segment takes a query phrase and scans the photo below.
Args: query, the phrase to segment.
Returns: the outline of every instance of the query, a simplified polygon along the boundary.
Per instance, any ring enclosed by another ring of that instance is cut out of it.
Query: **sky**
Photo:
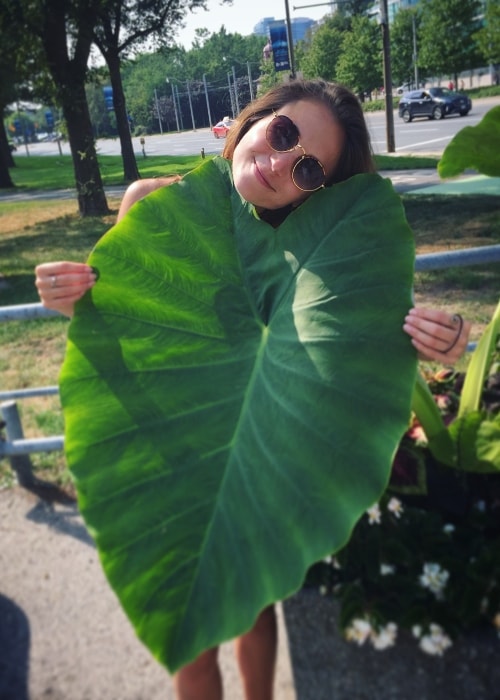
[[[186,15],[186,27],[178,32],[176,41],[189,50],[195,37],[195,29],[200,28],[207,28],[210,34],[218,32],[223,24],[228,33],[238,33],[244,36],[251,34],[255,25],[264,17],[273,17],[277,19],[286,19],[286,9],[285,0],[233,0],[232,6],[221,6],[218,0],[207,0],[208,12],[200,10]],[[323,4],[317,7],[303,7],[296,10],[292,8],[299,6],[315,4],[313,0],[288,0],[290,18],[307,17],[317,21],[329,12],[329,5]],[[317,0],[318,4],[327,0]]]

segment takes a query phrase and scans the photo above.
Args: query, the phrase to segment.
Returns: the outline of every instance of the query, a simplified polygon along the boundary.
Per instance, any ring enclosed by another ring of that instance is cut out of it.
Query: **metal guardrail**
[[[423,254],[416,256],[415,271],[419,272],[422,271],[444,269],[450,267],[466,266],[491,263],[496,262],[500,262],[500,245],[494,245],[490,246],[480,247],[427,254]]]
[[[10,458],[12,467],[16,472],[20,485],[30,485],[34,480],[28,455],[38,452],[63,450],[64,446],[64,436],[54,436],[46,438],[25,439],[16,405],[12,399],[55,394],[59,393],[57,385],[37,388],[12,390],[0,392],[0,400],[9,399],[0,405],[3,418],[6,425],[7,440],[0,440],[0,459],[6,456]],[[461,266],[467,266],[500,262],[500,245],[488,246],[420,255],[416,256],[415,271],[419,272]],[[58,312],[47,309],[40,303],[33,303],[0,307],[0,321],[21,321],[60,316]],[[470,343],[467,349],[473,350],[476,343]]]

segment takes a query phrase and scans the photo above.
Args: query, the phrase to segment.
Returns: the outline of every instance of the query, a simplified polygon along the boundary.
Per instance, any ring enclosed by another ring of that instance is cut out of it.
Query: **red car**
[[[226,118],[216,124],[212,129],[213,135],[214,133],[215,138],[225,138],[230,128],[235,121],[231,119]]]

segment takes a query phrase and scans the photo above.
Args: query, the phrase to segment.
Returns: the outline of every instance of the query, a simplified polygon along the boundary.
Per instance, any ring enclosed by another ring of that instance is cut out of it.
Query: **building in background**
[[[290,22],[294,46],[299,41],[304,39],[308,30],[316,24],[314,20],[304,17],[300,17],[296,18],[292,18]],[[269,26],[277,20],[273,17],[266,17],[262,19],[254,26],[253,33],[259,36],[269,37]]]

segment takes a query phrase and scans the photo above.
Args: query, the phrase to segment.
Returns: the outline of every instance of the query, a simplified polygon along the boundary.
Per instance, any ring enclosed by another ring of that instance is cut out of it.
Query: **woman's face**
[[[328,107],[317,101],[306,100],[286,104],[276,112],[289,117],[297,127],[299,134],[299,142],[304,150],[297,148],[288,152],[275,152],[266,141],[266,129],[274,117],[270,114],[255,123],[243,137],[236,147],[233,156],[233,175],[235,187],[242,197],[253,204],[258,209],[278,209],[290,204],[298,204],[306,199],[311,193],[302,191],[295,186],[291,175],[294,164],[303,153],[317,158],[323,166],[328,180],[333,173],[340,156],[344,141],[343,129],[334,118]]]

